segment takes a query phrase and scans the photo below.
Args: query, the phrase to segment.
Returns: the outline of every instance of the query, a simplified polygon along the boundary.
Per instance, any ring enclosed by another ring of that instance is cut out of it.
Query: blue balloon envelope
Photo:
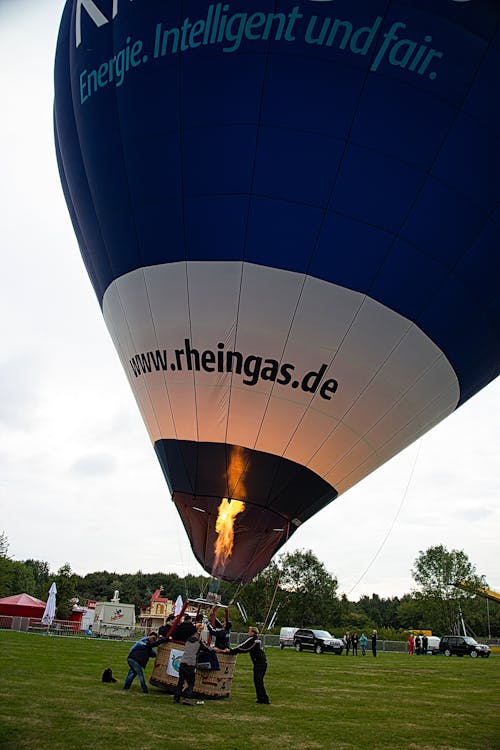
[[[251,580],[303,522],[426,432],[498,375],[499,369],[499,34],[500,6],[492,0],[355,0],[281,2],[238,0],[232,2],[68,0],[62,18],[55,64],[55,138],[62,184],[85,266],[196,557],[208,572],[229,580]],[[234,548],[223,564],[214,557],[217,509],[222,498],[245,502],[235,521]]]

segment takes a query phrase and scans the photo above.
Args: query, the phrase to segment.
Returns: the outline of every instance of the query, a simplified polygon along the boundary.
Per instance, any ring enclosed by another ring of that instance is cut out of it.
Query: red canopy
[[[7,597],[0,599],[0,615],[5,615],[25,617],[42,618],[45,609],[46,603],[25,593]]]

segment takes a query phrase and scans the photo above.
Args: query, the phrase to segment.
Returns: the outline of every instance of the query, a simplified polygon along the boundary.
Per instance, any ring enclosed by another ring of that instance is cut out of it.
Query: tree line
[[[478,588],[487,588],[487,582],[476,570],[464,551],[447,549],[440,545],[419,553],[412,569],[415,589],[400,597],[361,596],[358,601],[350,601],[345,594],[339,594],[337,580],[311,550],[299,550],[281,555],[249,583],[243,586],[202,575],[181,576],[160,571],[156,573],[123,573],[99,571],[80,576],[72,571],[68,562],[55,572],[51,571],[47,562],[31,559],[16,562],[8,556],[8,541],[5,534],[0,534],[0,598],[25,592],[46,602],[51,583],[55,580],[57,587],[57,618],[68,620],[75,597],[84,605],[88,600],[109,601],[117,589],[120,593],[120,601],[135,604],[137,615],[140,608],[149,604],[153,592],[161,587],[163,596],[175,601],[178,595],[187,598],[206,597],[209,591],[216,591],[224,604],[229,604],[234,631],[246,629],[245,614],[249,622],[277,632],[280,626],[321,627],[340,637],[346,630],[371,631],[374,627],[382,638],[404,638],[407,630],[429,629],[438,634],[453,632],[460,613],[472,632],[480,636],[500,637],[500,605],[488,602],[475,594]],[[466,585],[466,589],[456,586],[459,582]]]

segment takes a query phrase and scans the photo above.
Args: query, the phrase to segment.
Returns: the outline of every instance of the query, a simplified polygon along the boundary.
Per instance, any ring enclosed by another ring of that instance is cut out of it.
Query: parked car
[[[298,652],[304,649],[311,649],[319,654],[327,651],[331,651],[339,655],[341,654],[344,646],[343,641],[331,635],[328,631],[322,630],[301,628],[296,631],[293,638],[295,648]]]
[[[279,640],[279,644],[281,649],[285,648],[287,646],[294,646],[294,635],[298,629],[293,627],[282,627],[280,630]]]
[[[453,635],[441,637],[439,649],[445,656],[450,656],[454,654],[458,656],[470,655],[473,658],[479,657],[488,658],[491,652],[489,646],[477,643],[475,639],[468,636]]]

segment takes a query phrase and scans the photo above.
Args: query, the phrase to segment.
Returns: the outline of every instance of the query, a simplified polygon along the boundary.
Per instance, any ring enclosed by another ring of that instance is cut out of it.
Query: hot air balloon
[[[228,580],[247,581],[257,574],[300,525],[438,423],[499,374],[499,262],[499,6],[496,0],[315,0],[236,0],[208,3],[197,0],[67,0],[61,21],[55,63],[55,142],[62,185],[84,263],[196,558],[209,573]]]

